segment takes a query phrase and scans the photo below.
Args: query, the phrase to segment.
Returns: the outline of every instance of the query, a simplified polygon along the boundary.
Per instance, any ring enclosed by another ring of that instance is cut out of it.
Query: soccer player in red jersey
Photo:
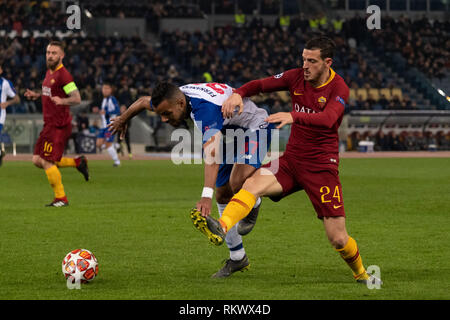
[[[265,120],[270,123],[279,123],[277,129],[292,123],[291,133],[285,152],[281,157],[257,170],[244,184],[239,192],[234,195],[218,221],[209,216],[199,217],[204,219],[204,227],[213,233],[222,236],[239,221],[247,216],[258,197],[267,196],[276,201],[296,191],[305,190],[313,205],[318,218],[322,220],[326,234],[331,244],[350,267],[356,280],[363,283],[382,282],[366,272],[355,240],[347,234],[345,223],[346,219],[341,185],[338,170],[339,158],[338,147],[338,128],[343,118],[344,110],[349,94],[349,89],[342,78],[334,72],[331,67],[335,46],[331,39],[324,37],[318,37],[307,42],[303,54],[303,67],[290,70],[268,78],[250,81],[239,88],[222,104],[222,110],[225,117],[231,117],[235,111],[236,106],[240,107],[239,113],[243,111],[242,98],[252,96],[262,92],[289,91],[292,99],[292,111],[272,114]]]
[[[59,167],[76,167],[83,175],[87,182],[89,178],[87,159],[83,156],[75,158],[62,157],[66,145],[71,133],[72,127],[71,122],[72,118],[69,111],[70,106],[79,104],[81,101],[80,94],[75,84],[71,75],[62,64],[64,56],[64,52],[62,44],[57,41],[53,41],[47,46],[46,53],[47,72],[42,85],[42,92],[37,92],[27,89],[24,96],[30,99],[35,100],[41,97],[43,110],[44,126],[36,143],[32,161],[34,165],[45,170],[49,182],[54,192],[54,200],[46,206],[57,207],[68,206],[68,201],[65,192]]]

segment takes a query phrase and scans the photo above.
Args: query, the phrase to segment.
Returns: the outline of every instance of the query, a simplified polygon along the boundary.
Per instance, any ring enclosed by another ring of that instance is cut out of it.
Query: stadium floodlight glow
[[[446,95],[444,91],[440,89],[437,89],[438,93],[443,96],[445,97]]]
[[[94,16],[90,13],[91,12],[86,9],[84,11],[84,12],[87,18],[92,19],[93,17]]]

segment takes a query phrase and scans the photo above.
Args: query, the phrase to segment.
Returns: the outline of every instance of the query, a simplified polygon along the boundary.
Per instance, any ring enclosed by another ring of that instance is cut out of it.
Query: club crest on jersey
[[[273,76],[275,77],[273,78],[278,79],[282,77],[284,73],[281,73]]]
[[[318,101],[320,107],[324,107],[326,103],[327,99],[325,97],[321,96],[322,97],[319,97],[317,101]]]

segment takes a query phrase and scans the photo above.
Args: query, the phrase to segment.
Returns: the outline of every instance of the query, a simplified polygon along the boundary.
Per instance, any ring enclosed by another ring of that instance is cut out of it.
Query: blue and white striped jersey
[[[234,129],[238,128],[255,130],[267,128],[268,124],[264,121],[268,116],[267,111],[258,107],[248,98],[244,98],[244,111],[239,115],[236,113],[231,119],[224,119],[221,110],[223,102],[233,93],[233,88],[226,84],[214,83],[201,83],[197,84],[189,84],[180,87],[180,90],[189,98],[192,110],[190,115],[195,125],[202,132],[205,142],[219,130],[223,131],[229,128]],[[210,134],[206,133],[211,130]]]
[[[8,80],[2,77],[0,77],[0,103],[6,102],[8,98],[13,98],[16,96],[16,92],[12,83]],[[6,116],[6,110],[0,108],[0,124],[4,124]]]
[[[105,111],[105,113],[102,117],[102,121],[101,128],[107,128],[107,126],[110,122],[110,120],[114,118],[120,114],[120,110],[119,105],[117,100],[114,96],[110,96],[104,98],[101,105],[101,110]]]

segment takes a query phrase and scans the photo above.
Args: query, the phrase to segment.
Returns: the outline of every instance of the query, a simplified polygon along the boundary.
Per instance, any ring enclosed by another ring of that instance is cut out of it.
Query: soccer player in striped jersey
[[[68,167],[74,167],[83,175],[86,181],[90,180],[87,163],[87,159],[83,156],[72,158],[63,156],[64,151],[68,140],[71,135],[72,127],[71,122],[72,118],[69,111],[70,106],[77,105],[81,102],[80,94],[74,81],[70,73],[63,65],[64,51],[62,43],[58,41],[51,41],[47,47],[46,54],[47,73],[42,84],[42,91],[38,92],[27,89],[24,96],[30,99],[35,100],[41,98],[43,110],[44,126],[35,145],[32,161],[35,166],[44,170],[54,193],[54,200],[45,206],[52,207],[63,207],[69,204],[62,182],[62,178],[59,168]]]
[[[113,166],[118,167],[120,164],[120,160],[118,156],[117,151],[114,144],[115,135],[110,132],[107,127],[111,121],[113,119],[120,114],[120,108],[117,100],[112,94],[113,89],[111,84],[107,83],[103,83],[102,88],[103,100],[99,112],[101,115],[101,125],[100,130],[97,137],[97,147],[101,149],[105,148],[113,161]]]
[[[3,72],[2,65],[0,62],[0,134],[2,133],[3,127],[5,123],[6,117],[6,108],[14,104],[19,104],[20,100],[19,96],[17,95],[13,85],[11,81],[1,77]],[[6,152],[0,148],[0,167],[2,164],[3,158]]]
[[[152,96],[142,97],[134,103],[120,116],[115,118],[109,126],[113,132],[124,132],[126,128],[126,123],[134,116],[145,109],[154,111],[161,116],[162,121],[170,124],[175,127],[181,126],[187,118],[191,118],[197,128],[202,134],[203,149],[205,154],[204,179],[204,186],[200,199],[190,214],[201,216],[196,227],[205,231],[204,221],[210,216],[214,191],[219,214],[221,215],[234,192],[240,189],[245,180],[260,167],[270,145],[272,126],[263,120],[267,117],[267,112],[263,109],[258,107],[249,99],[245,99],[244,103],[248,111],[231,119],[224,119],[221,110],[222,103],[232,94],[233,90],[229,85],[217,83],[204,83],[190,84],[179,87],[169,83],[161,83],[152,91]],[[227,235],[224,239],[230,251],[230,257],[219,271],[213,274],[214,279],[228,277],[233,273],[248,268],[249,262],[243,245],[242,236],[250,232],[253,226],[260,207],[261,200],[257,198],[250,211],[250,219],[240,221],[238,225],[230,229]]]
[[[331,244],[350,268],[357,282],[363,283],[382,284],[381,280],[367,273],[362,261],[356,241],[347,233],[342,188],[339,176],[338,128],[341,123],[349,93],[348,87],[344,81],[331,67],[336,46],[332,40],[326,37],[317,37],[307,42],[302,54],[303,66],[266,78],[251,81],[238,88],[223,105],[222,111],[225,117],[231,117],[237,105],[245,112],[244,99],[263,92],[289,91],[292,102],[292,111],[272,114],[265,120],[270,123],[278,123],[277,128],[292,124],[291,133],[284,153],[279,159],[267,164],[255,172],[244,184],[241,190],[233,196],[220,219],[211,222],[209,231],[220,237],[226,236],[227,231],[250,212],[249,208],[259,197],[266,196],[276,201],[300,190],[304,190],[310,199],[318,218],[322,220],[326,235]]]

